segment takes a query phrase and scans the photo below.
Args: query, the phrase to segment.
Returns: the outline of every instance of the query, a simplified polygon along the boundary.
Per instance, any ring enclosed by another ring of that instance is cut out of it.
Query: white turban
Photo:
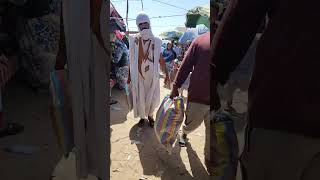
[[[146,22],[150,24],[150,20],[148,16],[145,12],[141,12],[139,13],[138,14],[136,20],[136,25],[139,26],[139,24],[143,23],[147,23]]]

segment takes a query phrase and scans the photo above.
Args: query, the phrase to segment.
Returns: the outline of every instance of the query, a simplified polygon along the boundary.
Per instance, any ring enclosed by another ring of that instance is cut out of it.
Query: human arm
[[[169,76],[168,69],[167,69],[165,61],[163,56],[161,52],[160,54],[160,60],[159,61],[161,69],[164,71],[165,75],[165,83],[169,80]]]
[[[177,53],[173,50],[172,49],[173,53],[173,57],[174,56],[173,60],[177,58]]]
[[[134,51],[135,43],[138,44],[138,42],[137,38],[132,36],[128,36],[129,50],[129,72],[128,79],[127,83],[130,84],[131,82],[131,68],[130,70],[131,66],[130,65],[133,60],[134,60],[134,56],[135,50]]]
[[[212,58],[211,65],[214,70],[214,78],[217,83],[225,84],[229,77],[229,74],[238,66],[245,55],[253,40],[258,29],[266,14],[269,5],[267,0],[235,0],[231,1],[221,23],[218,28],[214,37],[211,45],[212,53]]]
[[[177,88],[181,88],[182,85],[185,81],[189,75],[193,70],[194,66],[197,62],[197,58],[195,57],[197,48],[197,40],[194,40],[191,45],[187,51],[183,60],[181,64],[175,79],[174,84]]]
[[[183,84],[188,77],[191,71],[192,73],[194,66],[197,62],[197,58],[195,58],[197,47],[197,40],[198,39],[194,40],[189,48],[186,53],[182,62],[180,66],[173,84],[173,86],[171,94],[171,98],[178,96],[178,90]]]

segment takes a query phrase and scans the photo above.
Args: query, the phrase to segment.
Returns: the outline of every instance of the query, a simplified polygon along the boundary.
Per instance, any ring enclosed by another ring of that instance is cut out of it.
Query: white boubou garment
[[[147,119],[148,116],[153,116],[155,109],[159,106],[160,102],[160,86],[159,75],[160,57],[162,40],[156,37],[155,37],[143,44],[143,50],[145,55],[150,42],[151,44],[149,50],[149,57],[141,63],[141,74],[138,68],[139,48],[139,38],[142,37],[138,34],[130,37],[130,66],[131,86],[133,101],[133,105],[134,117],[137,118]]]

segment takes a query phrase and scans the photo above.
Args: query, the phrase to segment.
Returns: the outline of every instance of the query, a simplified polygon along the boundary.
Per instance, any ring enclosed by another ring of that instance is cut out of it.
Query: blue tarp
[[[199,24],[201,25],[197,25],[196,27],[198,34],[199,35],[203,34],[209,31],[209,29],[203,24]]]
[[[180,44],[184,44],[188,41],[192,41],[193,40],[198,36],[197,32],[191,29],[188,30],[180,37],[179,42]]]
[[[191,41],[195,39],[196,37],[209,31],[209,30],[205,25],[201,24],[202,25],[197,25],[197,27],[195,28],[190,28],[180,37],[179,42],[179,43],[183,44],[187,42],[187,41]]]

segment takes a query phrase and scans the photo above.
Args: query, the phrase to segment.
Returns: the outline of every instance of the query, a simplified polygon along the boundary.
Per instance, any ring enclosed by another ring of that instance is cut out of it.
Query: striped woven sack
[[[71,98],[69,90],[68,83],[67,70],[56,70],[51,73],[50,78],[50,91],[52,99],[51,104],[50,110],[52,119],[52,123],[57,139],[59,147],[61,148],[66,156],[71,152],[74,146],[74,138],[73,119],[71,103]]]
[[[160,143],[165,147],[167,151],[171,154],[172,150],[173,147],[176,141],[179,129],[180,129],[183,122],[184,116],[184,101],[182,97],[178,97],[174,99],[172,99],[168,96],[167,96],[163,99],[162,103],[157,112],[156,119],[154,127],[155,133]]]

